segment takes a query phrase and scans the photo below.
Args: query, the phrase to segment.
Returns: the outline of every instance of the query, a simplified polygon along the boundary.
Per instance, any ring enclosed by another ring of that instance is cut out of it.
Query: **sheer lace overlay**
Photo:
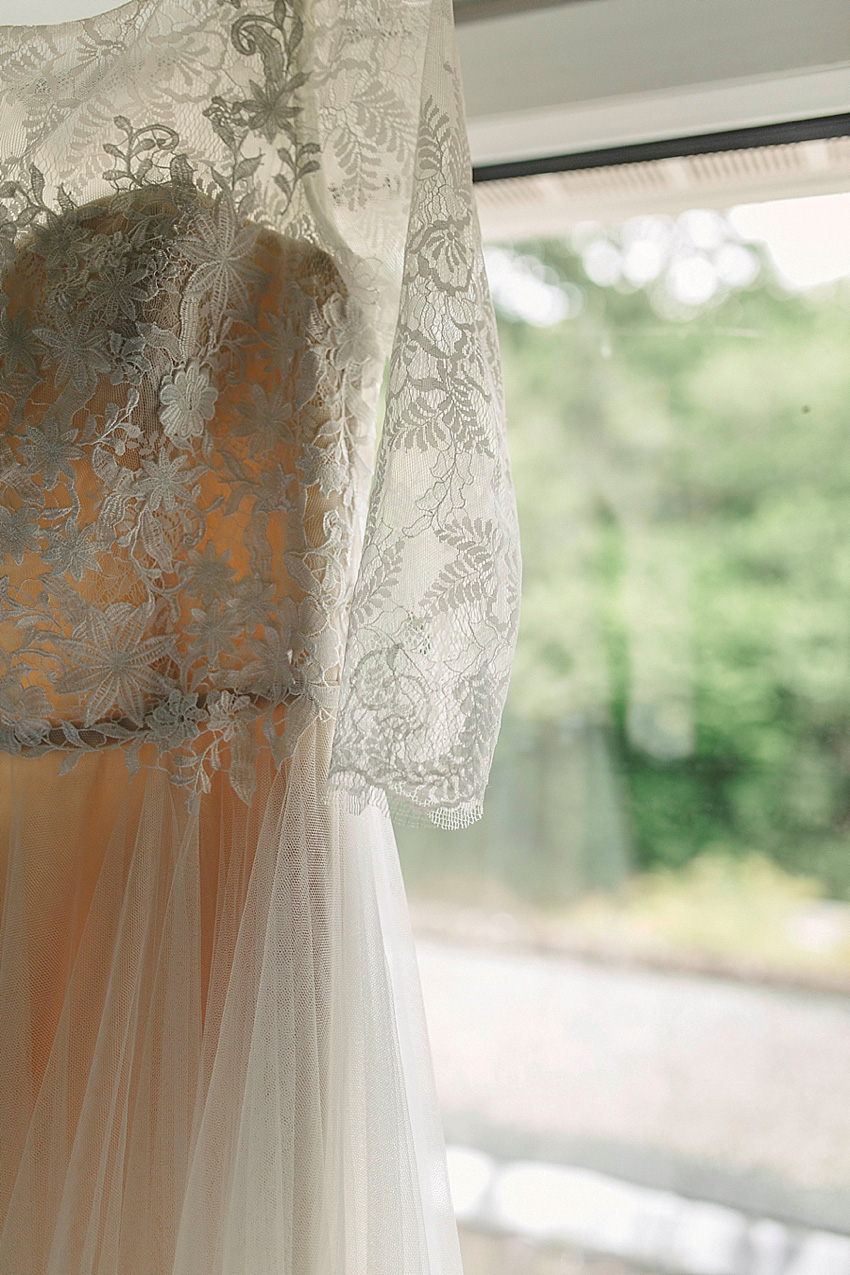
[[[0,1272],[17,1275],[462,1275],[436,1107],[428,1086],[427,1050],[391,824],[374,808],[357,815],[325,804],[320,794],[333,724],[319,721],[303,732],[290,758],[276,766],[267,747],[255,763],[256,787],[247,803],[236,794],[224,770],[212,775],[210,790],[191,797],[157,768],[142,766],[131,778],[118,749],[90,750],[71,774],[58,774],[58,753],[34,759],[0,754],[0,1120]]]
[[[66,770],[88,749],[120,745],[132,767],[153,762],[193,790],[207,791],[215,770],[226,769],[239,796],[250,798],[255,750],[266,740],[280,763],[312,722],[338,716],[329,787],[359,803],[390,802],[453,825],[476,817],[489,769],[514,642],[519,574],[515,517],[505,446],[498,355],[473,203],[449,0],[312,0],[137,0],[99,18],[55,27],[0,29],[0,749],[32,755],[60,748]],[[377,390],[391,345],[386,419],[369,497]]]
[[[495,338],[470,183],[449,0],[133,0],[100,17],[53,27],[0,27],[0,1077],[0,1273],[31,1275],[460,1275],[460,1260],[388,804],[454,825],[476,816],[494,745],[516,625],[518,561]],[[387,410],[373,478],[376,399],[390,352]]]

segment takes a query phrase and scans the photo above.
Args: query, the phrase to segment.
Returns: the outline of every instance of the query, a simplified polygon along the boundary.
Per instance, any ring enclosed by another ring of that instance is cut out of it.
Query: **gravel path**
[[[776,990],[702,977],[606,966],[545,955],[489,950],[420,938],[418,951],[439,1094],[451,1140],[467,1127],[507,1131],[518,1143],[500,1154],[523,1155],[523,1140],[538,1135],[551,1147],[578,1148],[585,1164],[634,1180],[637,1163],[647,1184],[682,1190],[675,1172],[705,1173],[706,1182],[766,1182],[780,1202],[784,1192],[803,1201],[825,1200],[828,1225],[837,1227],[842,1209],[850,1235],[850,999]],[[604,1165],[591,1163],[596,1153],[608,1158]],[[702,1198],[720,1198],[712,1187]],[[685,1193],[699,1193],[692,1179]]]

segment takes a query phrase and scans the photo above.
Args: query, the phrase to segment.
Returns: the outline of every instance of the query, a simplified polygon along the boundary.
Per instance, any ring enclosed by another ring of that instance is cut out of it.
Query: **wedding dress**
[[[519,564],[495,333],[474,208],[449,0],[131,0],[101,17],[53,26],[0,29],[0,1275],[447,1275],[460,1269],[413,957],[389,811],[460,827],[480,814],[516,634]],[[373,475],[372,456],[378,389],[390,353],[386,409]]]

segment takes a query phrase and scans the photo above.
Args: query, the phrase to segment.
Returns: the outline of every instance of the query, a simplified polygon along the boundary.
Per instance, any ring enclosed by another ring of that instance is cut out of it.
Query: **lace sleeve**
[[[520,569],[515,505],[506,448],[500,364],[494,318],[484,268],[471,176],[450,0],[434,0],[430,16],[398,318],[391,355],[386,409],[351,614],[329,788],[363,802],[386,804],[405,819],[427,817],[443,827],[462,827],[479,817],[505,696],[518,624]]]

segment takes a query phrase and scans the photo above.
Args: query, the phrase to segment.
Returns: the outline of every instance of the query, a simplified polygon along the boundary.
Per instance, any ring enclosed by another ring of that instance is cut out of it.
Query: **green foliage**
[[[672,951],[699,956],[714,956],[741,969],[741,962],[776,971],[828,971],[845,976],[850,968],[850,908],[845,904],[822,901],[819,881],[789,873],[761,854],[730,856],[723,846],[714,846],[675,871],[657,867],[634,878],[617,896],[589,893],[563,918],[573,935],[582,937],[589,946],[616,944],[618,951],[668,953]]]
[[[710,845],[721,843],[733,854],[764,853],[789,870],[816,877],[832,895],[850,897],[850,309],[845,288],[791,296],[776,285],[764,260],[755,283],[674,318],[657,285],[641,288],[595,286],[568,244],[545,242],[516,249],[546,268],[546,279],[580,289],[585,302],[577,315],[545,328],[499,314],[512,456],[523,535],[525,608],[508,713],[523,722],[588,722],[605,729],[624,781],[638,865],[683,865]]]

